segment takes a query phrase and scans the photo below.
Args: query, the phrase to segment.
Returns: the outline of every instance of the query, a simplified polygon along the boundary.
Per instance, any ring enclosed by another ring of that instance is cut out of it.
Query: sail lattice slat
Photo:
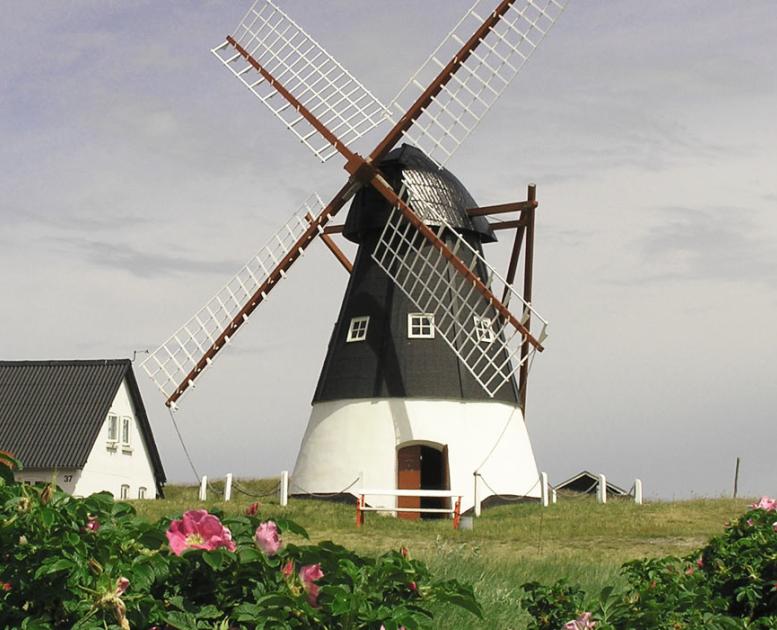
[[[521,353],[526,336],[509,321],[500,315],[491,303],[475,288],[474,284],[454,268],[439,249],[435,247],[396,207],[391,213],[373,253],[373,258],[421,313],[433,314],[435,329],[491,398],[507,383],[524,362],[530,361],[535,350],[530,345],[527,353]],[[541,344],[546,335],[547,323],[485,260],[480,252],[443,220],[435,221],[437,236],[495,293],[501,295],[506,288],[513,311],[518,310],[517,318],[525,325],[530,321]],[[412,194],[408,202],[412,208]]]
[[[322,200],[315,194],[310,196],[293,216],[245,266],[178,330],[143,362],[142,367],[168,400],[189,376],[209,350],[217,343],[224,332],[231,329],[240,330],[232,324],[235,320],[248,317],[241,313],[273,271],[288,255],[310,225],[309,217],[318,215],[324,207]],[[199,371],[206,369],[212,362],[208,359]],[[231,336],[229,332],[222,342],[228,342]]]
[[[441,166],[450,158],[461,143],[472,131],[515,76],[563,11],[567,0],[516,0],[481,40],[468,58],[464,61],[411,127],[404,133],[404,138],[421,149]],[[485,5],[492,4],[494,0],[478,0],[403,88],[391,104],[392,113],[400,117],[456,54],[489,14],[489,9]]]
[[[240,22],[233,36],[238,44],[342,142],[347,146],[388,118],[389,110],[284,12],[269,0],[257,0]],[[325,161],[338,152],[228,41],[211,50],[233,74],[258,98],[321,160]]]

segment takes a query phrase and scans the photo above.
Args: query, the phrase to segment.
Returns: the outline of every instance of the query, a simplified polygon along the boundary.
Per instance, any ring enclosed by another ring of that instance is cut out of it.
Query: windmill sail
[[[528,348],[526,333],[498,310],[494,301],[485,297],[466,276],[456,269],[443,251],[432,246],[428,239],[410,222],[398,208],[394,208],[375,248],[372,257],[421,313],[433,313],[435,329],[491,398],[534,355],[535,347]],[[545,338],[547,323],[485,260],[480,252],[468,242],[440,216],[435,221],[439,226],[436,231],[437,237],[445,242],[454,256],[465,263],[471,272],[485,281],[491,294],[505,291],[511,295],[513,305],[521,304],[520,323],[525,324],[529,319],[540,326],[539,343]],[[413,205],[412,193],[408,198],[408,204]]]
[[[412,125],[403,132],[404,139],[421,149],[441,166],[450,158],[461,143],[473,130],[528,59],[563,11],[568,0],[504,0],[490,13],[487,7],[488,0],[478,0],[400,91],[391,104],[392,113],[398,118],[413,107],[413,102],[426,94],[429,98]],[[430,86],[435,86],[433,95],[428,94]]]
[[[310,196],[302,206],[254,257],[191,318],[143,362],[142,367],[166,397],[168,405],[172,405],[188,387],[192,385],[194,379],[212,363],[212,359],[239,329],[249,315],[275,284],[268,285],[268,281],[278,269],[281,278],[285,277],[284,264],[288,259],[290,252],[299,253],[295,250],[311,227],[311,217],[319,214],[324,205],[316,194]]]
[[[339,152],[325,135],[279,90],[285,90],[305,109],[345,146],[350,144],[382,122],[390,115],[386,107],[284,12],[269,0],[257,0],[240,22],[234,35],[212,51],[233,74],[247,87],[323,162]]]

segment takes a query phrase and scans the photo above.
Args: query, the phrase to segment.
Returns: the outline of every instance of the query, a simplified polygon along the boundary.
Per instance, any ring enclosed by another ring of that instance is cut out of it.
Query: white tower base
[[[358,496],[360,486],[375,489],[395,489],[397,485],[397,450],[405,446],[419,444],[440,448],[447,446],[450,489],[462,496],[462,511],[474,507],[474,472],[480,473],[478,494],[481,501],[494,494],[540,498],[539,475],[521,411],[517,406],[501,402],[470,402],[443,400],[385,398],[332,401],[314,404],[290,484],[292,494],[347,492]],[[391,508],[396,507],[394,496],[371,498],[371,504]],[[362,474],[362,480],[348,488]]]

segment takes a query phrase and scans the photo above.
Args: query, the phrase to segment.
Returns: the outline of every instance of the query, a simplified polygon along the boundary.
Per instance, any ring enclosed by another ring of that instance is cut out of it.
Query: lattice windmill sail
[[[452,262],[441,250],[434,248],[415,226],[395,206],[371,256],[420,312],[433,314],[434,327],[475,379],[491,397],[523,366],[534,356],[535,348],[523,353],[527,332],[525,326],[531,315],[541,326],[538,342],[542,343],[546,336],[547,322],[485,259],[482,254],[471,245],[441,215],[435,219],[439,224],[436,234],[441,240],[447,238],[456,261],[461,261],[475,278],[486,277],[488,287],[493,293],[496,288],[509,292],[521,306],[520,322],[511,322],[512,314],[500,304],[496,306],[477,290],[472,279],[456,271]],[[429,193],[429,187],[423,186],[415,189]],[[415,205],[411,193],[408,197],[409,206]]]
[[[486,0],[478,0],[425,62],[406,84],[392,102],[392,111],[400,116],[424,92],[450,60],[457,59],[458,51],[471,48],[467,39],[477,39],[478,44],[467,57],[460,61],[458,69],[449,82],[442,87],[413,126],[404,133],[404,139],[420,148],[440,165],[445,164],[464,140],[473,130],[517,74],[561,14],[566,3],[555,0],[525,0],[521,2],[503,2],[489,14]]]
[[[390,117],[390,111],[311,37],[277,6],[267,0],[257,0],[242,19],[233,36],[212,51],[232,73],[290,129],[294,135],[324,162],[338,153],[329,139],[321,134],[320,130],[296,109],[294,104],[284,98],[283,93],[290,94],[333,134],[349,145]]]
[[[480,209],[460,182],[442,167],[505,89],[563,11],[562,0],[502,0],[491,10],[478,0],[387,108],[293,20],[270,0],[257,0],[232,34],[212,53],[322,161],[341,154],[349,179],[327,204],[314,196],[296,217],[212,299],[143,364],[173,407],[312,242],[321,239],[352,274],[314,398],[313,411],[293,476],[299,491],[332,492],[349,484],[352,471],[361,470],[375,483],[428,484],[419,468],[416,482],[393,480],[403,443],[423,440],[427,461],[446,459],[436,483],[462,487],[466,506],[471,497],[472,472],[492,471],[491,491],[531,496],[538,493],[536,468],[523,421],[529,363],[544,341],[547,322],[533,309],[531,290],[535,200],[532,186],[527,200]],[[512,257],[504,278],[485,261],[482,244],[495,240],[494,229],[516,228]],[[388,128],[381,142],[365,157],[353,148],[365,134],[381,125]],[[360,246],[352,264],[329,236],[339,232]],[[524,293],[513,287],[524,241]],[[352,202],[345,225],[327,225],[351,198]],[[515,211],[518,220],[488,223],[487,215]],[[404,451],[402,465],[424,458]],[[361,423],[366,416],[372,429],[365,432]],[[404,431],[397,428],[399,403]],[[339,439],[343,453],[331,454]],[[474,419],[478,422],[477,439],[472,439]],[[444,413],[446,422],[428,422]],[[384,430],[391,440],[377,439]]]

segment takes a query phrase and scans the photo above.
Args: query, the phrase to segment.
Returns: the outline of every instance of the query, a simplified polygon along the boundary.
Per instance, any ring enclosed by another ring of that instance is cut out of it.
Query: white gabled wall
[[[363,472],[363,486],[375,489],[395,489],[397,476],[397,449],[407,444],[424,443],[448,446],[451,490],[462,495],[462,509],[467,510],[474,505],[474,471],[483,475],[478,494],[482,500],[495,493],[540,498],[539,474],[521,411],[517,406],[494,401],[474,402],[393,398],[389,399],[331,401],[314,404],[292,477],[291,493],[317,492],[328,493],[341,491]],[[370,497],[373,505],[393,506],[393,498],[376,497]],[[359,483],[348,491],[358,494]]]
[[[26,469],[14,474],[16,481],[33,483],[36,482],[50,483],[52,481],[66,492],[72,494],[80,477],[80,470],[62,470],[40,469],[32,470]]]
[[[108,447],[109,430],[106,416],[95,443],[79,476],[72,491],[74,495],[84,496],[104,490],[111,492],[117,500],[120,496],[121,487],[124,483],[129,486],[129,499],[137,499],[140,486],[146,488],[146,498],[156,498],[156,486],[153,469],[125,378],[118,390],[109,412],[121,417],[131,417],[130,449],[124,449],[120,442],[113,448]],[[119,433],[121,430],[121,421],[119,421]]]

